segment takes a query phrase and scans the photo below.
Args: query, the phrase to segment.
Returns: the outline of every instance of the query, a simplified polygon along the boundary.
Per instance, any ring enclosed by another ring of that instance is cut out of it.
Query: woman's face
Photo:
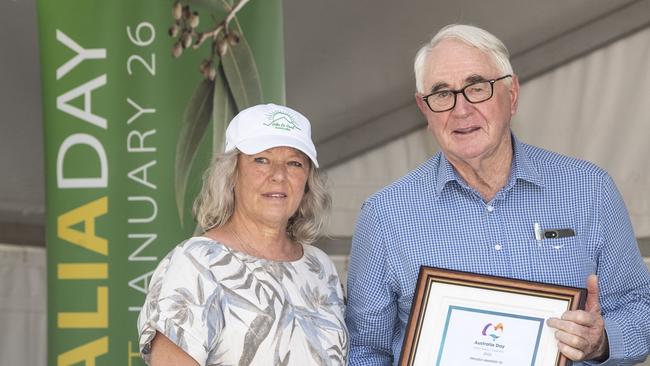
[[[310,162],[308,157],[298,150],[288,147],[275,147],[253,155],[240,154],[238,158],[238,172],[235,184],[235,214],[245,219],[253,221],[263,225],[285,228],[289,219],[296,211],[299,206],[304,194],[310,167]]]

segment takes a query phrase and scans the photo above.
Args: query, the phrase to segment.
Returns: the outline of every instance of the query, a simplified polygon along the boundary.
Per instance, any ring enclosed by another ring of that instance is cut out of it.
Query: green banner
[[[225,125],[239,109],[262,102],[284,103],[284,76],[281,0],[191,0],[184,2],[160,1],[38,0],[43,99],[47,219],[46,226],[48,265],[48,365],[140,365],[136,321],[151,275],[157,264],[171,248],[192,234],[195,227],[190,210],[212,151],[222,149]]]

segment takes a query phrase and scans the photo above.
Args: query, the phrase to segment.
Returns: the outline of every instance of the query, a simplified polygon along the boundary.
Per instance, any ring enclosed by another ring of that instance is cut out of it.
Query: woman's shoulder
[[[216,240],[208,237],[202,236],[193,236],[177,245],[177,249],[178,248],[186,252],[219,252],[225,249],[225,245]]]
[[[321,249],[315,246],[308,244],[303,244],[303,248],[304,254],[305,257],[310,256],[320,260],[329,261],[327,262],[331,261],[331,260],[327,254]]]
[[[331,258],[321,249],[315,246],[306,244],[303,245],[304,253],[303,259],[308,265],[312,264],[312,266],[318,263],[318,267],[322,267],[328,272],[332,272],[336,273],[336,269],[334,264]]]
[[[239,267],[230,250],[221,243],[210,238],[204,237],[192,237],[175,246],[158,265],[152,277],[152,282],[161,286],[165,284],[171,288],[186,286],[186,282],[193,278],[201,277],[204,282],[202,286],[206,287],[208,282],[214,282],[218,281],[221,275],[228,275]]]
[[[177,264],[185,263],[189,261],[195,264],[203,264],[212,262],[222,256],[223,256],[226,251],[225,245],[208,237],[191,237],[175,246],[166,256],[161,262],[161,265],[166,263],[168,265],[172,263]]]
[[[336,266],[330,257],[322,249],[309,245],[305,245],[304,263],[307,264],[303,270],[305,275],[304,277],[308,283],[308,287],[312,289],[319,288],[320,293],[327,294],[327,303],[331,305],[342,305],[344,302],[343,298],[344,296],[340,278]]]

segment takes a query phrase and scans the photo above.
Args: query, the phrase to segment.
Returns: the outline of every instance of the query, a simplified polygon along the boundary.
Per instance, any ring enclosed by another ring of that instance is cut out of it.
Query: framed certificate
[[[568,360],[559,353],[553,330],[545,324],[548,317],[559,317],[567,310],[585,309],[586,289],[576,288],[421,266],[399,364],[403,366],[454,366],[458,365],[469,366],[564,366]]]

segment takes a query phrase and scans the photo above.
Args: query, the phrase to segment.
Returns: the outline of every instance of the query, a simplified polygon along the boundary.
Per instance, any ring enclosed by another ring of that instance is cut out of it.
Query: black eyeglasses
[[[473,83],[467,85],[461,89],[457,90],[440,90],[424,96],[422,98],[432,112],[444,112],[453,109],[456,103],[457,95],[462,94],[468,102],[475,104],[489,100],[493,95],[493,86],[495,82],[513,76],[509,74],[495,79]]]

